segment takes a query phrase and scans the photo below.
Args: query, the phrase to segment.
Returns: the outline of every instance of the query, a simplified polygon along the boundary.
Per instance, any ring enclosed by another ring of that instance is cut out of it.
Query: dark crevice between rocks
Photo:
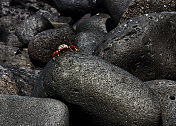
[[[106,21],[106,28],[107,32],[109,32],[117,26],[117,24],[112,18],[108,18]]]
[[[170,98],[169,96],[170,100],[175,100],[175,96],[170,96]]]

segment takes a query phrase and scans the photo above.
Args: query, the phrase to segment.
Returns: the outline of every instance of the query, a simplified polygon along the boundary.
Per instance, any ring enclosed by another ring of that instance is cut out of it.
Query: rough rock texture
[[[122,68],[143,80],[163,79],[164,78],[174,80],[176,80],[176,64],[175,66],[176,61],[175,57],[176,57],[175,52],[176,46],[175,42],[176,38],[176,12],[164,12],[162,13],[156,13],[146,14],[142,16],[134,18],[125,22],[117,27],[108,34],[106,39],[104,43],[99,46],[95,53],[98,56],[112,63],[113,64]]]
[[[130,4],[128,8],[120,20],[121,23],[131,18],[139,16],[145,14],[156,12],[171,11],[169,12],[176,11],[176,1],[174,0],[133,0]]]
[[[6,67],[0,66],[0,94],[19,95],[25,96],[29,96],[30,95],[37,80],[39,76],[40,71],[39,69],[34,70],[25,68],[18,68]]]
[[[46,30],[49,29],[53,28],[52,24],[45,18],[43,16],[37,15],[33,15],[29,17],[20,24],[17,28],[15,32],[18,37],[20,41],[26,45],[30,42],[29,41],[33,40],[35,35],[36,35],[41,32]]]
[[[11,66],[18,67],[29,67],[29,68],[33,67],[33,66],[29,58],[28,51],[28,49],[24,48],[25,49],[16,48],[18,47],[13,47],[5,45],[1,45],[0,43],[0,64],[4,66],[8,66],[13,67]]]
[[[92,54],[99,44],[103,42],[104,38],[105,34],[106,35],[105,33],[101,31],[96,31],[92,32],[86,31],[88,32],[82,32],[78,33],[75,37],[75,41],[78,49],[80,50],[78,51],[84,52],[88,54]]]
[[[78,17],[81,15],[82,15],[88,12],[92,9],[94,8],[96,1],[97,0],[53,0],[53,2],[54,2],[56,6],[59,11],[60,12],[65,15],[67,15],[73,17],[73,18]]]
[[[106,6],[108,11],[109,11],[109,12],[111,16],[114,20],[117,24],[120,20],[120,19],[125,11],[126,11],[129,5],[132,1],[133,0],[104,0]]]
[[[47,125],[54,126],[69,126],[68,117],[68,110],[67,108],[62,102],[50,99],[33,98],[27,97],[8,95],[0,95],[0,109],[1,113],[0,114],[0,125],[7,126],[13,126],[17,125],[25,126],[29,125],[32,126],[49,126]]]
[[[175,81],[167,80],[152,80],[154,81],[149,81],[145,82],[153,91],[159,99],[160,101],[162,112],[162,118],[163,126],[172,126],[176,125],[176,98],[175,100],[176,96],[176,83]]]
[[[85,20],[76,26],[76,32],[79,33],[77,32],[92,31],[99,30],[104,32],[107,33],[106,26],[106,20],[111,17],[107,14],[98,14],[96,15],[95,15],[91,17],[87,20]]]
[[[50,61],[45,68],[41,77],[41,78],[45,78],[34,88],[37,89],[37,86],[44,88],[49,96],[61,99],[76,106],[77,109],[89,114],[90,116],[85,119],[90,121],[84,121],[84,124],[80,124],[81,125],[88,125],[90,126],[92,122],[96,125],[101,126],[115,126],[119,125],[128,126],[150,126],[150,125],[154,126],[159,125],[160,113],[160,106],[158,101],[155,96],[147,86],[146,86],[139,80],[127,72],[115,66],[110,64],[99,58],[91,55],[86,55],[78,53],[67,52],[63,55],[57,57],[55,61]],[[77,124],[74,125],[79,125],[80,121],[82,116],[76,113],[71,113],[71,117]],[[39,91],[35,90],[34,89],[33,96],[43,96],[44,91],[40,92],[41,91],[38,87]],[[69,109],[73,109],[72,107]]]
[[[35,59],[36,64],[33,65],[35,65],[46,64],[51,57],[53,53],[53,52],[57,50],[59,45],[62,44],[66,44],[70,45],[74,40],[74,36],[75,34],[72,28],[68,25],[64,26],[60,27],[62,28],[57,29],[53,29],[44,31],[36,35],[33,41],[30,42],[28,46],[29,51],[29,55],[34,61]]]

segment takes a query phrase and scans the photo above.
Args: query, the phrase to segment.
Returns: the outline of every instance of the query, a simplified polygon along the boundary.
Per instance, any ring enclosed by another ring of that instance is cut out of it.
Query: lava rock
[[[56,100],[50,99],[33,98],[21,96],[9,95],[0,95],[0,108],[1,114],[0,125],[7,126],[23,125],[38,126],[52,125],[62,126],[69,126],[68,113],[68,108],[61,102]]]
[[[33,15],[29,17],[25,20],[18,26],[17,25],[16,31],[17,32],[15,32],[18,37],[20,41],[26,45],[30,42],[29,41],[33,40],[35,35],[37,35],[39,33],[48,29],[52,29],[53,27],[52,25],[47,19],[40,15]]]
[[[100,31],[96,31],[92,32],[86,31],[87,32],[82,32],[78,33],[75,37],[75,41],[78,49],[80,50],[78,51],[84,52],[91,55],[100,43],[102,43],[104,39],[104,37],[106,34],[104,32]]]
[[[120,20],[120,24],[121,23],[125,21],[134,17],[135,17],[145,14],[157,12],[170,11],[168,12],[176,11],[176,1],[174,0],[133,0],[130,4],[128,8],[125,12]]]
[[[104,43],[100,45],[94,54],[112,63],[113,64],[122,68],[136,76],[142,80],[146,81],[149,80],[162,79],[164,78],[172,80],[176,80],[176,64],[175,66],[176,61],[175,56],[176,58],[175,52],[176,46],[175,42],[176,36],[176,24],[175,26],[176,12],[164,12],[162,13],[156,13],[146,14],[142,16],[134,18],[125,22],[117,27],[108,34],[106,39]]]
[[[27,68],[23,68],[7,67],[0,66],[0,94],[18,95],[24,96],[28,96],[30,95],[37,80],[39,76],[40,70],[38,69],[35,70]]]
[[[48,96],[64,100],[64,101],[76,106],[76,108],[88,114],[87,120],[91,119],[91,121],[84,122],[84,125],[113,126],[121,125],[126,126],[130,126],[134,125],[139,126],[151,126],[159,125],[160,113],[160,106],[158,100],[148,87],[144,85],[141,81],[125,71],[95,56],[82,54],[73,52],[67,52],[63,55],[57,57],[55,61],[50,61],[46,66],[43,72],[42,76],[43,80],[39,82],[36,86],[43,87],[47,93]],[[81,114],[75,113],[70,113],[70,119],[77,120],[81,120]],[[35,90],[32,94],[32,96],[42,96],[44,92],[42,93],[38,87],[39,91]],[[75,125],[79,126],[80,121],[76,121]],[[93,122],[93,124],[88,124]]]
[[[120,19],[125,11],[126,11],[129,5],[132,1],[133,0],[104,0],[106,6],[108,11],[109,11],[109,12],[111,16],[117,24],[118,22],[119,24]]]
[[[16,48],[18,47],[13,47],[5,45],[1,45],[0,43],[0,63],[2,66],[19,67],[19,68],[21,67],[25,67],[32,68],[33,66],[32,62],[30,60],[28,53],[28,49],[24,48],[25,49]]]
[[[176,98],[176,91],[175,93],[176,87],[176,83],[175,81],[167,80],[152,80],[154,81],[149,81],[145,82],[153,91],[159,99],[160,101],[162,112],[162,120],[163,126],[172,126],[176,125],[176,101],[175,96]]]
[[[95,15],[91,17],[87,20],[85,20],[78,25],[76,26],[76,30],[77,34],[78,32],[91,31],[99,30],[104,32],[107,33],[106,26],[106,20],[111,17],[107,14],[98,14],[96,15]]]
[[[29,51],[29,55],[31,59],[35,61],[34,65],[40,66],[40,67],[44,65],[48,62],[51,57],[53,53],[53,52],[57,50],[59,45],[62,44],[66,44],[71,45],[74,40],[74,36],[75,34],[73,30],[69,25],[65,25],[58,29],[53,29],[44,31],[36,35],[33,41],[30,42],[28,46]]]
[[[67,16],[71,16],[72,18],[76,18],[80,17],[88,12],[94,8],[96,1],[97,0],[71,0],[73,1],[67,0],[53,0],[53,1],[55,4],[60,13]]]

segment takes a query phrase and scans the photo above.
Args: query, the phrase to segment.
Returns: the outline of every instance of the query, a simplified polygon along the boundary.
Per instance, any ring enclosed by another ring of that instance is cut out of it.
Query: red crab
[[[63,53],[67,51],[71,51],[76,50],[74,51],[79,51],[75,46],[71,45],[67,46],[69,45],[63,44],[61,45],[59,45],[58,50],[55,51],[52,56],[52,59],[55,60],[55,55],[58,55],[59,57],[59,53]]]

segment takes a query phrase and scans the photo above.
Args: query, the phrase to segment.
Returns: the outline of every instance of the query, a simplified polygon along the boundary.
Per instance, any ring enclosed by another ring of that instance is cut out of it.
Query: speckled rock
[[[57,8],[61,14],[73,17],[73,18],[78,17],[80,17],[82,15],[87,14],[85,13],[90,12],[90,10],[94,8],[96,1],[97,0],[53,0],[53,1],[55,4]]]
[[[33,40],[35,35],[37,35],[39,33],[48,29],[52,29],[53,27],[52,25],[47,19],[40,15],[33,15],[29,17],[25,20],[18,26],[17,27],[15,32],[18,37],[20,41],[26,45],[30,42],[29,41]]]
[[[28,49],[26,48],[22,49],[15,47],[4,45],[0,44],[0,64],[4,66],[17,67],[26,67],[30,68],[34,66],[33,65],[31,61],[30,60],[28,53]]]
[[[89,115],[86,119],[83,124],[79,121],[75,121],[76,120],[82,120],[82,114],[74,113],[70,113],[70,119],[74,120],[76,125],[84,125],[88,126],[92,125],[101,126],[115,126],[119,125],[128,126],[151,126],[149,125],[155,126],[159,125],[160,113],[160,106],[158,101],[149,88],[146,86],[139,80],[127,72],[97,57],[91,55],[87,55],[73,52],[67,52],[62,55],[57,57],[55,61],[50,61],[46,66],[41,77],[41,78],[45,78],[34,88],[40,87],[44,87],[45,91],[46,91],[48,96],[57,98],[63,100],[76,106],[77,109]],[[43,96],[44,92],[39,89],[34,91],[32,96]]]
[[[50,99],[33,98],[29,97],[10,95],[0,95],[0,112],[1,110],[0,117],[1,115],[0,121],[0,125],[5,126],[25,125],[26,126],[28,125],[33,126],[44,126],[48,125],[53,126],[69,126],[68,113],[68,108],[61,102],[56,100]]]
[[[154,81],[149,81],[145,82],[153,91],[159,99],[160,101],[162,112],[162,118],[163,126],[172,126],[176,125],[176,98],[175,100],[176,94],[176,83],[175,81],[167,80],[152,80]]]
[[[107,33],[106,26],[106,20],[111,17],[107,14],[100,13],[102,14],[98,14],[91,17],[87,20],[85,20],[78,25],[76,27],[76,32],[79,33],[77,32],[92,31],[99,30],[104,32]]]
[[[175,55],[176,43],[175,45],[176,33],[176,12],[164,12],[162,13],[156,13],[146,14],[142,16],[134,18],[125,22],[117,27],[108,34],[106,40],[103,44],[99,46],[95,53],[98,56],[112,63],[113,64],[122,68],[136,76],[142,80],[148,80],[161,79],[165,78],[167,79],[176,80],[176,67],[175,63],[176,63]]]
[[[41,66],[45,65],[51,57],[54,51],[57,50],[59,45],[62,44],[66,44],[70,45],[74,40],[74,36],[75,34],[73,30],[69,25],[65,25],[58,29],[53,29],[44,31],[36,35],[33,41],[30,42],[28,46],[29,51],[29,55],[31,59],[35,61],[34,65]]]
[[[104,39],[104,37],[106,34],[104,32],[100,31],[96,31],[92,32],[86,31],[87,32],[82,32],[78,33],[75,37],[75,41],[78,49],[80,50],[78,51],[84,52],[91,55],[100,43],[102,43]]]
[[[130,4],[128,8],[125,12],[120,20],[121,23],[131,18],[139,16],[145,14],[156,12],[171,11],[169,12],[176,11],[176,1],[174,0],[133,0]]]
[[[120,19],[125,11],[126,11],[129,5],[132,1],[133,0],[104,0],[105,6],[106,4],[107,9],[109,12],[111,16],[114,20],[117,24],[120,20]]]
[[[23,67],[25,68],[6,67],[0,66],[0,94],[4,94],[15,95],[29,96],[30,95],[37,80],[39,76],[40,70],[38,69],[35,70],[27,68]]]

